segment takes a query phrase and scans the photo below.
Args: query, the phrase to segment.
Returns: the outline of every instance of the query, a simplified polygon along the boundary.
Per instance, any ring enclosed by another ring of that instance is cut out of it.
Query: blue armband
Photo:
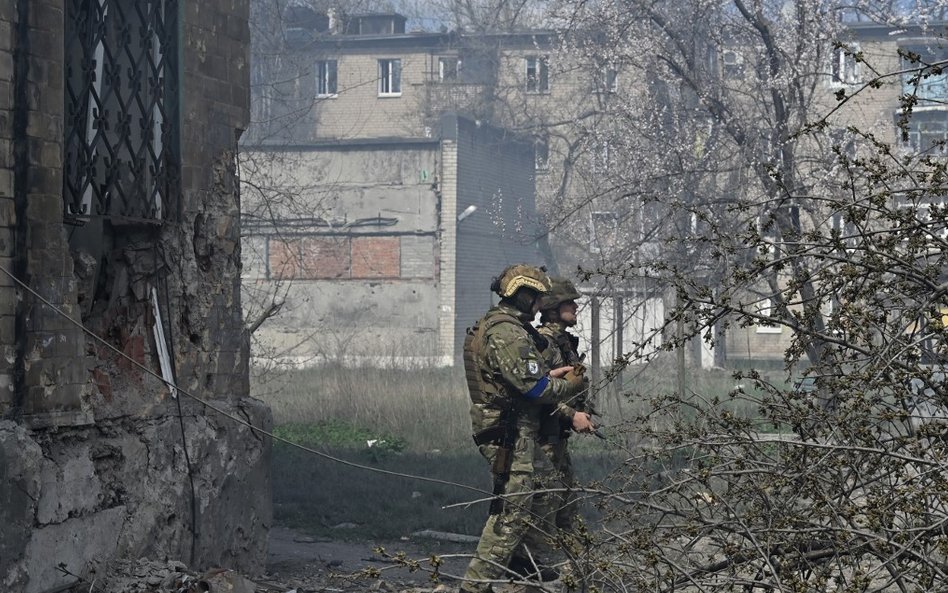
[[[549,383],[549,376],[544,376],[536,383],[534,387],[527,392],[523,394],[525,398],[530,399],[536,399],[540,397],[545,389]]]

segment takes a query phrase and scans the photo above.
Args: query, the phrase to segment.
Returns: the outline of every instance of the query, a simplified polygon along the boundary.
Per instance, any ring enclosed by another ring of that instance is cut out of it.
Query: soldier
[[[570,417],[577,412],[590,413],[586,398],[588,394],[588,380],[584,378],[584,390],[573,400],[545,406],[542,412],[543,420],[540,430],[540,445],[552,462],[555,477],[567,491],[552,505],[555,513],[554,525],[569,534],[573,529],[578,516],[578,504],[575,498],[568,494],[568,490],[575,486],[575,476],[568,448],[568,439],[572,431]],[[567,330],[577,324],[577,299],[581,296],[571,282],[564,278],[551,278],[551,290],[541,298],[541,324],[538,329],[539,333],[546,337],[566,365],[580,365],[581,361],[578,351],[578,338]]]
[[[543,517],[539,496],[534,496],[536,466],[543,463],[545,455],[537,444],[542,406],[569,400],[583,388],[582,377],[571,373],[571,367],[548,368],[541,353],[548,343],[530,324],[539,308],[540,296],[549,292],[549,280],[542,270],[525,264],[507,267],[490,287],[501,297],[500,303],[467,331],[464,347],[465,372],[472,403],[471,415],[475,444],[491,464],[495,496],[474,557],[468,566],[461,589],[461,593],[486,593],[492,591],[490,581],[502,579],[516,549],[529,537],[531,526]],[[576,429],[582,431],[593,429],[586,414],[577,414]]]

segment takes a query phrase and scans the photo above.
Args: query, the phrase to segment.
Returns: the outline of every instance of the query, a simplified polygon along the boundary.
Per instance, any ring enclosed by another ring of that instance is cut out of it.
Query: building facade
[[[299,365],[327,362],[381,365],[431,364],[451,365],[460,354],[464,330],[491,305],[490,281],[504,265],[519,261],[536,261],[542,257],[536,242],[523,242],[535,225],[532,144],[505,137],[505,131],[447,114],[426,137],[340,140],[283,146],[244,147],[244,171],[277,187],[293,189],[277,209],[277,196],[258,194],[258,201],[244,204],[244,300],[254,318],[279,301],[280,312],[256,331],[260,355]],[[507,229],[494,223],[504,219]]]
[[[647,168],[646,155],[629,153],[628,142],[611,134],[607,118],[630,113],[629,104],[638,100],[659,101],[678,92],[646,64],[577,57],[579,52],[562,51],[562,41],[553,30],[487,34],[404,32],[404,20],[396,15],[351,16],[347,26],[333,28],[331,21],[296,18],[286,21],[286,50],[273,67],[285,74],[270,79],[284,82],[267,84],[261,74],[255,120],[267,123],[260,137],[304,143],[311,140],[432,137],[441,113],[454,112],[513,133],[533,143],[537,210],[544,225],[555,227],[544,258],[553,270],[617,264],[630,245],[647,259],[665,247],[652,233],[669,222],[666,214],[642,201],[624,199],[613,190],[631,178],[622,169]],[[892,73],[906,66],[906,50],[930,61],[937,59],[938,30],[899,30],[857,22],[844,27],[840,45],[819,49],[823,58],[806,82],[814,118],[835,108],[839,91],[858,94],[834,113],[833,124],[841,130],[852,124],[910,152],[943,137],[943,75],[927,76],[920,86],[920,101],[905,131],[898,126],[899,96],[917,94],[908,76],[886,78],[878,88],[860,89],[874,71]],[[716,333],[714,353],[696,341],[689,350],[692,365],[779,365],[790,341],[789,328],[764,324],[735,325]],[[611,326],[588,331],[585,337],[630,334],[623,343],[643,343],[660,328],[652,323],[674,304],[659,287],[640,281],[621,286],[586,286],[590,295],[605,299],[622,298],[627,319],[612,319]],[[755,97],[757,49],[709,43],[703,72],[736,97]],[[701,188],[668,188],[691,195],[740,193],[749,179],[724,173]],[[698,216],[684,214],[664,231],[684,235],[697,229]],[[660,136],[664,118],[678,119],[666,109],[652,115]],[[764,314],[773,307],[762,295],[752,307]],[[706,141],[695,132],[690,153]],[[604,342],[596,346],[613,353],[619,346]],[[835,225],[842,217],[829,213],[826,220]],[[712,130],[722,122],[696,122]]]
[[[197,567],[224,566],[261,569],[270,519],[268,443],[235,417],[262,428],[269,427],[269,408],[248,396],[249,347],[240,307],[240,215],[235,170],[236,142],[249,120],[249,7],[247,2],[17,0],[0,5],[0,199],[2,246],[0,292],[0,477],[0,590],[32,593],[57,590],[116,558],[175,558]]]

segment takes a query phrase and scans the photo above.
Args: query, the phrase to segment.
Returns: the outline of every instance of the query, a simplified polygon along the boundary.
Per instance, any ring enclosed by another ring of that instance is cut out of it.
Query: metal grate
[[[177,97],[178,79],[177,56],[177,0],[67,0],[65,42],[65,101],[64,208],[67,222],[79,223],[91,217],[108,217],[115,223],[158,223],[166,216],[170,199],[176,195],[178,183],[177,126]]]

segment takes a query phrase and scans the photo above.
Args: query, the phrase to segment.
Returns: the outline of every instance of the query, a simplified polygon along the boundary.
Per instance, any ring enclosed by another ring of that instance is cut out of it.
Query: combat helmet
[[[541,311],[555,309],[562,303],[579,299],[581,296],[573,284],[569,279],[561,277],[550,277],[551,290],[542,297],[540,307]]]
[[[519,288],[530,288],[543,295],[547,294],[550,290],[550,281],[543,269],[524,264],[509,265],[492,283],[491,289],[502,298],[508,298],[514,295]]]

